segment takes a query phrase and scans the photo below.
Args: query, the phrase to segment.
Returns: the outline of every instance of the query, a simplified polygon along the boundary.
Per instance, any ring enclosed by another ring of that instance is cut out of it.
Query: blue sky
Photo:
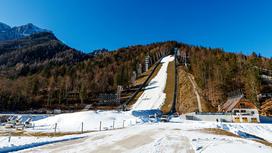
[[[268,0],[166,0],[67,0],[1,0],[0,11],[0,21],[8,24],[12,26],[28,23],[32,23],[36,25],[53,31],[57,37],[70,46],[86,52],[96,49],[103,48],[114,49],[130,45],[141,44],[146,44],[154,42],[169,40],[175,40],[191,44],[209,47],[223,48],[224,50],[234,52],[241,52],[249,54],[254,51],[268,57],[272,57],[272,1]]]

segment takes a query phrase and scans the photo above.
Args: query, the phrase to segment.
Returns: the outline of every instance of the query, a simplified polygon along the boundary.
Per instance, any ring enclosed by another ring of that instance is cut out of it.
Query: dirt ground
[[[168,113],[171,109],[173,102],[174,95],[175,79],[175,62],[173,61],[169,63],[167,71],[167,81],[166,86],[164,91],[166,94],[166,99],[164,104],[161,109],[163,113]]]
[[[178,88],[177,101],[176,108],[179,114],[181,114],[198,111],[198,104],[197,97],[195,94],[193,85],[188,76],[190,75],[192,79],[194,77],[183,69],[184,68],[180,66],[179,68],[178,66],[178,79],[179,77],[178,84]],[[204,112],[213,112],[217,110],[211,106],[201,95],[201,91],[197,86],[197,90],[200,96],[201,105],[203,113]]]

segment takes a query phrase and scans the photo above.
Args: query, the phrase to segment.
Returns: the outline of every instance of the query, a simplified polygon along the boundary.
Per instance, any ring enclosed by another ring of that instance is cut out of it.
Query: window
[[[240,118],[239,117],[235,117],[234,120],[234,122],[237,122],[235,123],[240,122]]]
[[[242,108],[245,108],[245,103],[240,103],[240,107]]]
[[[258,122],[257,119],[258,118],[253,118],[252,117],[251,122],[256,123]]]
[[[246,117],[244,117],[242,118],[243,122],[248,122],[248,118]]]

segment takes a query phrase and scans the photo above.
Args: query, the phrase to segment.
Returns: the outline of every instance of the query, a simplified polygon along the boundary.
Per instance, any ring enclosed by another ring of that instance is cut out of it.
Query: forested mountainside
[[[67,46],[57,39],[52,33],[47,32],[43,32],[28,36],[18,40],[0,41],[0,76],[9,77],[16,77],[22,75],[30,75],[36,73],[44,67],[44,66],[48,68],[53,65],[72,64],[83,60],[89,57],[88,56]]]
[[[145,57],[149,54],[151,64],[155,63],[162,55],[171,53],[175,47],[179,48],[182,53],[187,53],[190,63],[189,72],[193,74],[198,85],[202,90],[202,96],[215,107],[219,104],[225,101],[230,93],[241,89],[247,98],[253,101],[259,106],[261,105],[256,96],[263,92],[272,92],[271,87],[268,83],[261,81],[262,69],[272,69],[272,60],[255,54],[248,56],[241,54],[227,53],[220,49],[214,49],[189,45],[172,41],[142,45],[131,46],[113,51],[109,51],[105,49],[97,50],[90,54],[86,54],[71,48],[67,46],[60,41],[50,32],[40,32],[20,39],[0,42],[0,110],[5,111],[26,110],[44,108],[51,109],[55,108],[68,109],[78,109],[84,107],[84,104],[92,104],[98,97],[100,93],[115,93],[118,85],[122,85],[128,91],[131,86],[131,77],[134,71],[139,70],[139,63],[144,70]]]
[[[151,63],[157,62],[164,52],[169,52],[176,46],[176,42],[157,43],[141,46],[141,45],[122,48],[115,51],[98,50],[93,53],[88,54],[84,54],[68,47],[59,41],[50,33],[38,33],[25,38],[14,41],[3,42],[0,46],[0,62],[2,66],[0,72],[1,76],[0,81],[0,110],[8,111],[9,110],[22,110],[44,108],[51,108],[74,109],[81,108],[84,103],[92,103],[93,99],[97,98],[100,93],[115,93],[117,85],[121,85],[125,88],[129,87],[132,73],[141,64],[143,70],[145,57],[149,53]],[[18,49],[16,46],[20,46]]]
[[[189,70],[194,76],[197,82],[199,87],[203,90],[203,95],[216,109],[218,105],[224,103],[228,97],[237,94],[236,91],[240,90],[245,96],[247,98],[255,103],[259,107],[262,101],[257,98],[259,94],[264,93],[272,93],[272,85],[266,81],[262,79],[262,75],[272,75],[265,72],[262,70],[272,70],[272,59],[262,57],[253,52],[250,56],[246,56],[242,54],[238,54],[225,52],[221,49],[214,49],[194,46],[182,45],[180,48],[181,51],[186,52],[189,57],[190,63]]]

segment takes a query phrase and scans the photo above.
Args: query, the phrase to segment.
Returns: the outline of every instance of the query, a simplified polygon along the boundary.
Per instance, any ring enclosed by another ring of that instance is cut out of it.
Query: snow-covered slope
[[[173,61],[174,59],[174,57],[172,56],[168,56],[164,58],[161,60],[162,66],[158,73],[150,82],[146,88],[145,86],[145,90],[143,93],[137,101],[132,107],[133,112],[134,111],[153,110],[160,109],[162,105],[163,105],[166,98],[166,93],[165,95],[164,90],[166,85],[167,77],[167,69],[169,62]]]
[[[57,127],[56,131],[59,132],[80,132],[83,124],[83,130],[86,131],[93,131],[100,130],[100,121],[102,130],[107,129],[112,129],[114,123],[114,128],[119,128],[123,126],[123,122],[125,127],[129,126],[136,123],[138,119],[135,117],[129,112],[107,111],[88,111],[84,112],[70,113],[58,115],[50,117],[34,122],[35,126],[34,130],[33,128],[29,130],[33,132],[33,131],[38,132],[36,131],[45,132],[54,132],[55,128],[56,125]]]
[[[0,22],[0,41],[2,41],[18,39],[28,36],[35,33],[46,32],[51,32],[45,29],[42,29],[30,23],[25,25],[15,27],[11,28],[10,26]]]
[[[11,29],[12,28],[8,25],[4,23],[0,22],[0,33],[6,32],[7,31]]]
[[[14,33],[24,36],[28,36],[35,33],[44,32],[48,32],[48,30],[42,29],[30,23],[28,24],[16,27],[13,27],[11,31]]]

